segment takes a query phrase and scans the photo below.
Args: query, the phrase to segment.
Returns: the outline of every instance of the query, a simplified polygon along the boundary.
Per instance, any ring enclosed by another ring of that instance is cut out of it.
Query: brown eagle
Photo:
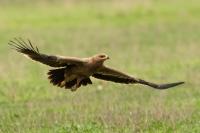
[[[64,87],[73,91],[77,90],[81,85],[85,86],[89,84],[93,84],[90,78],[91,76],[98,79],[110,81],[118,83],[127,84],[141,84],[149,86],[156,89],[166,89],[185,83],[183,82],[178,82],[166,84],[157,84],[146,81],[142,79],[136,78],[134,77],[119,71],[111,68],[104,65],[104,62],[110,58],[105,54],[98,54],[91,57],[85,58],[70,57],[64,56],[48,55],[40,53],[37,47],[33,47],[33,46],[30,40],[24,41],[23,39],[19,38],[14,38],[16,39],[10,41],[9,44],[13,48],[17,51],[27,56],[33,60],[37,61],[46,65],[56,68],[57,69],[53,69],[49,70],[48,74],[50,82],[51,83],[59,87]]]

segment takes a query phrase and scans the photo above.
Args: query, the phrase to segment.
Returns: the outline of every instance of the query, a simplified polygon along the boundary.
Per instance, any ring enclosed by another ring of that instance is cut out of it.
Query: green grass
[[[179,133],[200,132],[200,81],[200,14],[199,1],[195,0],[187,1],[178,0],[165,2],[161,0],[145,1],[133,1],[126,0],[122,2],[118,0],[113,0],[109,1],[103,0],[101,2],[88,0],[84,2],[80,0],[72,1],[66,1],[62,0],[56,1],[34,1],[36,2],[14,0],[14,2],[8,1],[1,1],[0,4],[0,73],[0,132],[5,133],[32,133],[39,132],[43,133],[47,132],[58,133],[122,133],[143,132],[152,133],[175,132]],[[107,53],[111,59],[106,64],[138,77],[155,82],[161,82],[186,81],[186,84],[173,89],[161,91],[150,89],[149,87],[137,85],[123,85],[100,81],[93,79],[93,85],[81,88],[77,91],[73,93],[70,91],[55,87],[50,84],[46,74],[49,67],[30,61],[12,50],[7,45],[8,41],[15,37],[30,38],[34,44],[38,46],[41,52],[55,54],[83,57],[87,57],[97,53]]]

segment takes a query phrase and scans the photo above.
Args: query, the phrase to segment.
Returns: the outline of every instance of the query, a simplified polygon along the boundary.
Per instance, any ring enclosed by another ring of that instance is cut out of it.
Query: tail
[[[63,88],[61,87],[65,87],[66,89],[70,89],[74,86],[75,86],[77,82],[77,78],[74,79],[70,81],[66,82],[65,81],[63,85],[63,81],[65,80],[64,72],[65,73],[66,68],[61,68],[59,69],[53,69],[48,71],[50,72],[46,73],[49,75],[48,78],[53,85]],[[92,84],[92,81],[88,78],[83,79],[80,83],[80,87],[81,85],[86,86],[88,84]]]
[[[179,82],[164,84],[157,84],[145,81],[146,80],[138,79],[138,83],[142,84],[147,85],[156,89],[166,89],[177,86],[178,85],[180,85],[184,83],[185,82]]]
[[[57,85],[57,86],[61,87],[62,80],[63,82],[65,77],[64,76],[65,68],[61,68],[59,69],[53,69],[48,71],[50,72],[46,73],[50,76],[47,78],[51,81],[49,82],[53,84],[53,85]]]

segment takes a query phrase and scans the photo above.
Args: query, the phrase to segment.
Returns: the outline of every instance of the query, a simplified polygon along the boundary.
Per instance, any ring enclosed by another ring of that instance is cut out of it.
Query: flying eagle
[[[166,84],[157,84],[146,81],[142,79],[136,78],[134,77],[104,65],[104,62],[109,59],[109,56],[105,54],[98,54],[91,57],[85,58],[70,57],[53,55],[48,55],[40,53],[37,47],[33,47],[33,46],[30,40],[24,41],[23,39],[19,38],[14,38],[16,39],[10,41],[9,44],[13,48],[18,52],[19,52],[27,56],[33,60],[34,60],[54,68],[56,69],[53,69],[49,70],[48,74],[48,78],[52,84],[62,88],[63,87],[72,91],[74,91],[78,89],[81,85],[85,86],[89,84],[92,84],[90,77],[92,77],[103,80],[110,81],[118,83],[127,84],[141,84],[149,86],[156,89],[166,89],[185,83],[183,82],[178,82]]]

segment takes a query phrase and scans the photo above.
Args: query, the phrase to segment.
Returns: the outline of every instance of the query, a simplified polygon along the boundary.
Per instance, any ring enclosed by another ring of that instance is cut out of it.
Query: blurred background
[[[104,133],[160,132],[200,132],[200,81],[200,2],[196,0],[111,0],[38,0],[33,1],[19,0],[1,0],[0,3],[0,111],[0,132],[5,133],[11,133],[15,132],[26,133],[44,132],[61,133],[79,132],[80,133]],[[162,91],[154,90],[146,86],[134,85],[124,85],[101,81],[93,79],[93,85],[81,88],[77,91],[73,93],[71,91],[55,87],[50,84],[47,78],[48,67],[29,60],[9,48],[8,41],[15,37],[21,37],[25,39],[29,38],[38,47],[42,53],[64,55],[82,57],[87,57],[97,53],[105,53],[109,55],[111,60],[107,61],[106,65],[112,66],[134,76],[158,83],[181,81],[186,81],[186,84],[172,89]]]

